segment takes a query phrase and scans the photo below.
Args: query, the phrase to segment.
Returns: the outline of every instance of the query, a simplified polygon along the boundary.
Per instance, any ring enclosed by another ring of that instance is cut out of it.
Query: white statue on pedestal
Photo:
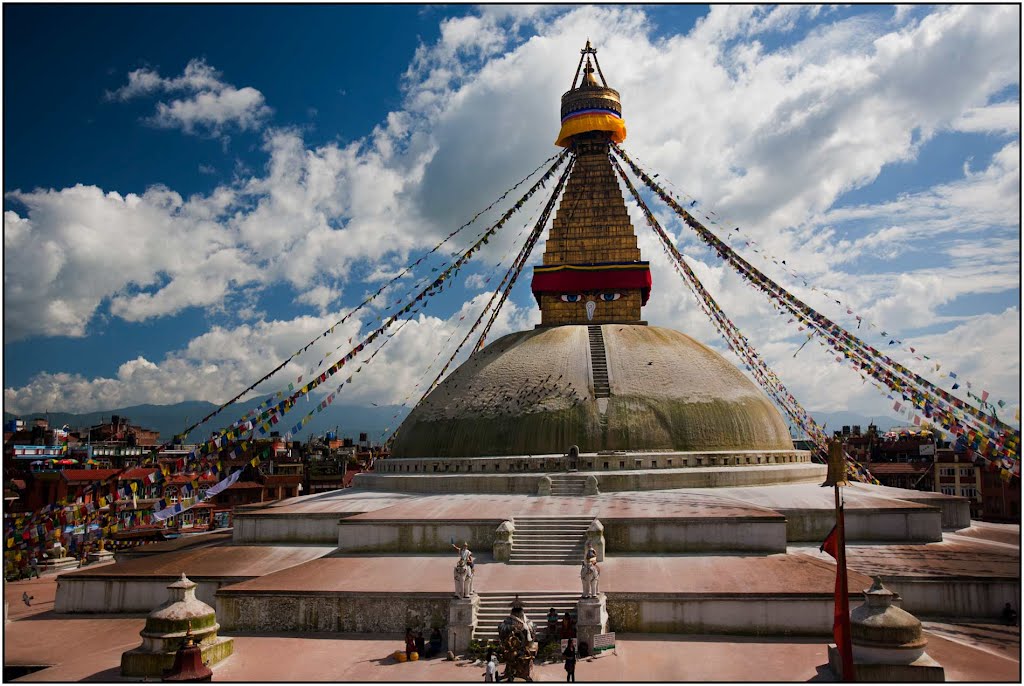
[[[580,574],[583,592],[582,597],[587,598],[597,597],[599,592],[599,581],[600,571],[595,557],[589,557],[582,562]]]
[[[456,597],[463,598],[471,597],[473,593],[473,573],[472,568],[465,559],[460,559],[454,570],[455,592]]]

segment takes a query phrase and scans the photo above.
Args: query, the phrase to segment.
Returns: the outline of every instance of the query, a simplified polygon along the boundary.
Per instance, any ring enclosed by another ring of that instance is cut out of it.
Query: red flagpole
[[[844,510],[840,498],[839,485],[834,486],[835,493],[837,517],[837,569],[834,604],[834,616],[833,635],[842,660],[842,675],[843,681],[852,682],[856,680],[852,649],[848,584],[845,550]]]
[[[840,489],[842,485],[846,485],[846,463],[842,445],[839,441],[833,440],[830,444],[830,462],[837,462],[841,467],[842,478],[835,479],[833,484],[836,510],[836,532],[837,536],[836,549],[837,571],[834,598],[834,618],[833,633],[842,663],[842,680],[848,682],[856,681],[852,649],[847,568],[846,562],[844,509]]]

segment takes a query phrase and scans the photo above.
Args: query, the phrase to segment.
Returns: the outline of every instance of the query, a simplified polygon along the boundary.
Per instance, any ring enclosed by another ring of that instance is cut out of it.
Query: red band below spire
[[[535,267],[531,287],[536,298],[541,293],[573,294],[588,291],[604,291],[618,289],[641,289],[642,305],[647,304],[652,284],[652,280],[648,262],[632,262],[628,263],[608,263],[584,265],[564,265]]]

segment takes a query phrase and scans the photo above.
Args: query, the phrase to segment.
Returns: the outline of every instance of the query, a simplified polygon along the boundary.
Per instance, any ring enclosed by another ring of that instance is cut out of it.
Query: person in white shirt
[[[495,682],[497,670],[497,656],[492,654],[491,654],[485,666],[484,679],[485,682]]]

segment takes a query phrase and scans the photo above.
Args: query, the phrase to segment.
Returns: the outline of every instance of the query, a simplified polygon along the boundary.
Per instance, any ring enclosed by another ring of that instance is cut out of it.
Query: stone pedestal
[[[584,486],[584,495],[599,495],[598,480],[595,475],[591,474],[586,478]]]
[[[592,654],[594,636],[608,632],[608,615],[606,607],[606,595],[600,592],[596,598],[580,599],[577,604],[577,643],[585,643]]]
[[[945,682],[944,668],[932,658],[926,654],[922,654],[919,658],[908,664],[861,663],[855,658],[856,681],[861,682],[883,683],[902,682]],[[830,669],[837,677],[842,678],[842,669],[841,658],[838,650],[834,644],[829,644],[828,649],[828,660]]]
[[[60,571],[78,568],[79,564],[79,560],[72,557],[59,557],[55,558],[50,558],[40,561],[39,566],[40,570],[45,572],[54,571]]]
[[[552,486],[552,482],[551,478],[547,476],[543,476],[538,482],[538,495],[547,496],[551,495]]]
[[[463,653],[468,647],[476,625],[480,602],[479,596],[475,594],[468,598],[453,598],[450,605],[448,627],[448,649],[456,654]]]
[[[512,548],[515,529],[512,522],[507,520],[497,527],[495,534],[495,538],[492,549],[494,560],[500,562],[509,562]]]
[[[604,561],[605,557],[605,541],[603,524],[596,518],[587,530],[587,540],[588,546],[593,547],[597,554],[597,558],[598,562]]]
[[[121,655],[121,676],[158,678],[164,676],[164,671],[173,667],[176,655],[187,637],[200,649],[203,663],[211,665],[231,655],[233,651],[233,639],[217,636],[218,626],[213,608],[194,597],[197,584],[182,575],[181,579],[169,586],[169,600],[148,615],[144,629],[140,633],[144,643],[140,646]]]
[[[106,562],[114,559],[114,553],[105,549],[101,549],[96,551],[92,551],[87,554],[88,563]]]
[[[850,628],[855,677],[857,681],[878,682],[925,682],[944,681],[944,669],[924,651],[928,640],[924,638],[920,620],[893,604],[898,597],[882,584],[880,577],[875,577],[874,585],[864,591],[865,603],[850,612]],[[841,655],[833,644],[828,649],[829,666],[836,675],[843,679]]]

